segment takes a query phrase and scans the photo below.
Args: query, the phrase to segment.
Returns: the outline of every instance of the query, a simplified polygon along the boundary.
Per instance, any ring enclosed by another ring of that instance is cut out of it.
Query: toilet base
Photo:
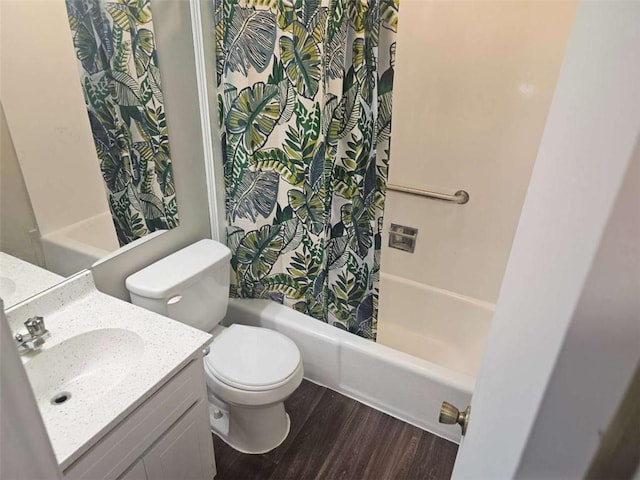
[[[212,432],[230,446],[241,453],[250,454],[261,454],[269,452],[279,446],[288,436],[290,429],[290,419],[285,410],[283,402],[261,407],[247,407],[230,405],[220,406],[210,402],[209,407],[210,424]]]

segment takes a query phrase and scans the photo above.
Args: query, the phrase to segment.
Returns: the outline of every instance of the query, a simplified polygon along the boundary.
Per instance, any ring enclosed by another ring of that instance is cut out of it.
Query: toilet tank
[[[198,329],[210,332],[224,317],[227,311],[230,282],[230,250],[222,244],[213,240],[207,239],[195,243],[156,262],[126,278],[126,286],[130,293],[132,303],[166,316]]]

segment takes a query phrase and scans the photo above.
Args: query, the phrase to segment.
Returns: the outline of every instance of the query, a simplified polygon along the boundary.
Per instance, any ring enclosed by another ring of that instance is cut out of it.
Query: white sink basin
[[[90,331],[74,336],[36,354],[24,365],[39,406],[42,411],[53,409],[72,409],[76,406],[98,401],[135,369],[144,351],[144,341],[137,333],[121,328],[104,328]]]
[[[25,332],[24,321],[35,315],[43,316],[50,334],[40,352],[20,354],[58,462],[63,472],[123,419],[137,408],[159,387],[187,364],[201,356],[202,348],[210,343],[212,337],[208,334],[104,294],[96,290],[90,270],[62,282],[56,287],[9,309],[7,315],[12,332]]]

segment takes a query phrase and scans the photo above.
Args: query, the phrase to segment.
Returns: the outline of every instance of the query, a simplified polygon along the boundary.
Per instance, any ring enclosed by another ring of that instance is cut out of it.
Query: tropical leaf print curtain
[[[275,299],[318,319],[367,338],[375,339],[381,233],[390,145],[391,107],[398,0],[215,0],[218,98],[223,145],[226,189],[227,239],[232,252],[232,296]]]
[[[66,0],[67,11],[80,71],[81,81],[95,145],[114,223],[120,245],[124,245],[153,231],[174,228],[179,223],[159,69],[149,0]]]

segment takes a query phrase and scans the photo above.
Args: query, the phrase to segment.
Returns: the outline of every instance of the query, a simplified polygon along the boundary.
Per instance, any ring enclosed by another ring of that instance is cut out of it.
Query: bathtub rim
[[[86,225],[95,222],[104,226],[109,226],[114,238],[117,244],[117,239],[110,212],[107,211],[88,217],[70,225],[62,227],[57,230],[41,235],[40,240],[43,245],[49,245],[55,248],[71,249],[80,253],[88,257],[95,257],[92,263],[114,252],[79,239],[73,234],[80,230]],[[85,268],[90,268],[90,264]]]
[[[357,336],[307,316],[288,307],[269,300],[232,298],[223,325],[238,323],[274,329],[292,338],[298,346],[305,363],[305,378],[447,440],[459,444],[461,437],[459,430],[454,426],[438,424],[438,416],[441,402],[445,400],[457,405],[469,405],[476,378]],[[378,368],[383,374],[371,376],[369,368]]]

